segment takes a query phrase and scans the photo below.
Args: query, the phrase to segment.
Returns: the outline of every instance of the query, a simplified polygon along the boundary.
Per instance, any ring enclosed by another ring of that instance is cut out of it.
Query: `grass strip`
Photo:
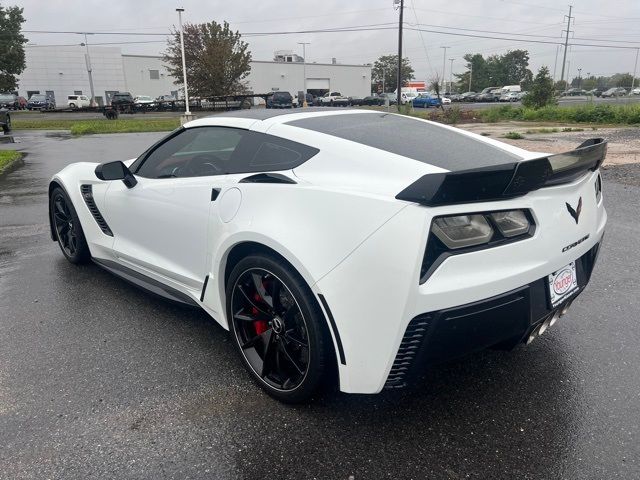
[[[22,158],[22,154],[19,152],[11,150],[0,150],[0,176],[2,176],[11,166],[15,162]]]
[[[109,120],[105,119],[85,120],[61,119],[16,119],[12,122],[14,130],[29,129],[54,130],[68,130],[74,135],[100,134],[115,133],[129,133],[170,131],[180,126],[180,118],[157,118],[155,119],[127,119]]]

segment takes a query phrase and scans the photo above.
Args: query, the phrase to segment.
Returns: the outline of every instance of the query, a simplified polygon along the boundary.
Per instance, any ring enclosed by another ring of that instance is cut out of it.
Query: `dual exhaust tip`
[[[566,302],[562,307],[558,309],[551,315],[533,329],[526,340],[526,344],[528,345],[544,333],[558,321],[558,319],[566,314],[572,302]]]

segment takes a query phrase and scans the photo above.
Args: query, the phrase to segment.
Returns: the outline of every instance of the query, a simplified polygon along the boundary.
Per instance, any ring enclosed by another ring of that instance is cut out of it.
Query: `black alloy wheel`
[[[56,238],[63,253],[68,260],[73,263],[82,263],[88,259],[90,255],[84,234],[77,214],[71,202],[65,192],[60,188],[56,188],[52,193],[50,200],[50,215]]]
[[[241,260],[232,271],[227,284],[227,306],[232,332],[246,367],[261,387],[278,400],[293,403],[307,400],[319,387],[325,375],[330,338],[320,310],[311,292],[302,278],[288,265],[270,256],[254,255]]]

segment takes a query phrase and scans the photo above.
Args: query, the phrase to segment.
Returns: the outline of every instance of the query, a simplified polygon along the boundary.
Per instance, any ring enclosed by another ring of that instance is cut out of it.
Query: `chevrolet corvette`
[[[400,115],[353,109],[338,111],[311,108],[296,112],[253,109],[216,115],[186,123],[133,159],[103,163],[84,162],[71,164],[55,175],[49,185],[50,234],[70,263],[92,262],[118,276],[165,299],[200,308],[229,331],[248,373],[268,394],[284,402],[307,401],[321,387],[335,381],[342,392],[373,393],[404,386],[431,365],[487,348],[511,349],[534,340],[556,323],[589,282],[603,237],[606,220],[599,169],[606,154],[606,142],[596,137],[561,155],[532,152],[448,126]]]

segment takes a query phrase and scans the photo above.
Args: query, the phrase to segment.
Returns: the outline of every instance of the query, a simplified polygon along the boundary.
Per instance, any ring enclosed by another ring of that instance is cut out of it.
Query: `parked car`
[[[599,169],[605,158],[607,142],[595,137],[560,155],[529,152],[448,126],[400,115],[382,115],[378,112],[274,112],[254,109],[198,119],[167,135],[135,160],[91,163],[91,151],[53,176],[47,189],[50,236],[70,265],[90,262],[174,302],[190,305],[222,326],[213,336],[204,328],[197,329],[205,343],[229,330],[229,338],[248,375],[273,398],[290,403],[309,400],[323,384],[350,393],[371,394],[412,384],[429,366],[494,346],[509,350],[548,334],[583,294],[597,302],[600,292],[587,288],[596,264],[607,221]],[[57,290],[89,281],[95,270],[60,265],[43,252],[43,263],[59,271]],[[108,299],[113,310],[137,316],[127,283]],[[217,379],[193,375],[185,380],[185,389],[210,388]],[[124,354],[110,341],[99,347],[106,358]],[[548,381],[559,381],[568,373],[562,368],[547,369]],[[273,408],[252,394],[251,410]],[[515,375],[524,375],[522,358],[519,354],[511,367]],[[562,355],[565,341],[554,343],[552,354]],[[491,368],[474,369],[474,374],[495,375]],[[563,340],[572,335],[572,328],[560,332]],[[231,377],[238,371],[231,364],[226,370]],[[215,355],[222,356],[230,349],[220,347]],[[589,303],[577,307],[579,317]],[[167,308],[179,318],[181,310]],[[509,360],[501,355],[500,368]]]
[[[478,93],[471,91],[467,91],[469,92],[465,92],[460,95],[460,101],[465,102],[474,101],[475,97],[477,94]]]
[[[486,87],[475,97],[475,101],[486,102],[491,102],[496,101],[501,93],[501,89],[496,87]],[[497,93],[497,98],[496,96]]]
[[[601,94],[601,97],[606,98],[625,96],[627,95],[627,92],[625,88],[621,87],[614,87],[607,90]]]
[[[397,103],[397,95],[394,93],[384,93],[380,94],[380,98],[382,98],[382,105],[386,105],[386,99],[388,99],[390,105],[396,105]]]
[[[136,95],[133,100],[136,105],[145,106],[150,106],[155,104],[155,101],[153,97],[145,95]],[[190,103],[191,105],[191,100]]]
[[[519,101],[521,92],[517,92],[511,91],[512,92],[503,93],[498,101],[503,102],[512,102]]]
[[[587,94],[588,93],[584,90],[577,88],[571,88],[561,94],[561,96],[567,97],[568,96],[583,96]]]
[[[362,99],[362,101],[361,105],[376,106],[378,106],[384,104],[384,99],[377,94],[374,93],[374,94],[367,96]]]
[[[67,98],[67,103],[68,107],[72,109],[88,107],[90,106],[90,100],[88,96],[84,95],[69,95]]]
[[[267,100],[266,104],[266,108],[293,108],[293,98],[289,91],[278,91],[273,93]]]
[[[637,88],[632,89],[629,94],[632,95],[640,95],[640,87],[635,87]]]
[[[462,96],[461,94],[453,93],[451,94],[450,94],[448,98],[450,98],[452,102],[459,102],[462,100]]]
[[[20,107],[18,96],[12,93],[4,93],[0,95],[0,108],[4,108],[10,110],[18,110]]]
[[[29,99],[27,106],[27,110],[51,110],[56,108],[55,101],[51,98],[43,94],[33,94]]]
[[[9,134],[11,130],[11,119],[10,114],[8,109],[1,107],[0,108],[0,127],[1,127],[4,134]]]
[[[349,105],[354,106],[358,106],[363,105],[363,98],[359,97],[351,96],[347,98],[349,98]]]
[[[333,92],[328,92],[323,96],[319,98],[319,105],[324,106],[346,106],[350,103],[348,97],[343,96],[340,92],[335,91]]]
[[[428,93],[422,93],[413,99],[411,104],[415,108],[423,108],[436,107],[440,106],[441,102],[438,98]]]
[[[446,97],[442,97],[441,100],[443,105],[450,105],[452,102],[450,98]]]
[[[412,103],[410,102],[420,94],[417,92],[402,92],[401,95],[401,103],[403,104]]]
[[[128,92],[117,92],[112,96],[111,101],[111,106],[115,107],[118,106],[130,106],[134,104],[134,100],[132,95]]]

